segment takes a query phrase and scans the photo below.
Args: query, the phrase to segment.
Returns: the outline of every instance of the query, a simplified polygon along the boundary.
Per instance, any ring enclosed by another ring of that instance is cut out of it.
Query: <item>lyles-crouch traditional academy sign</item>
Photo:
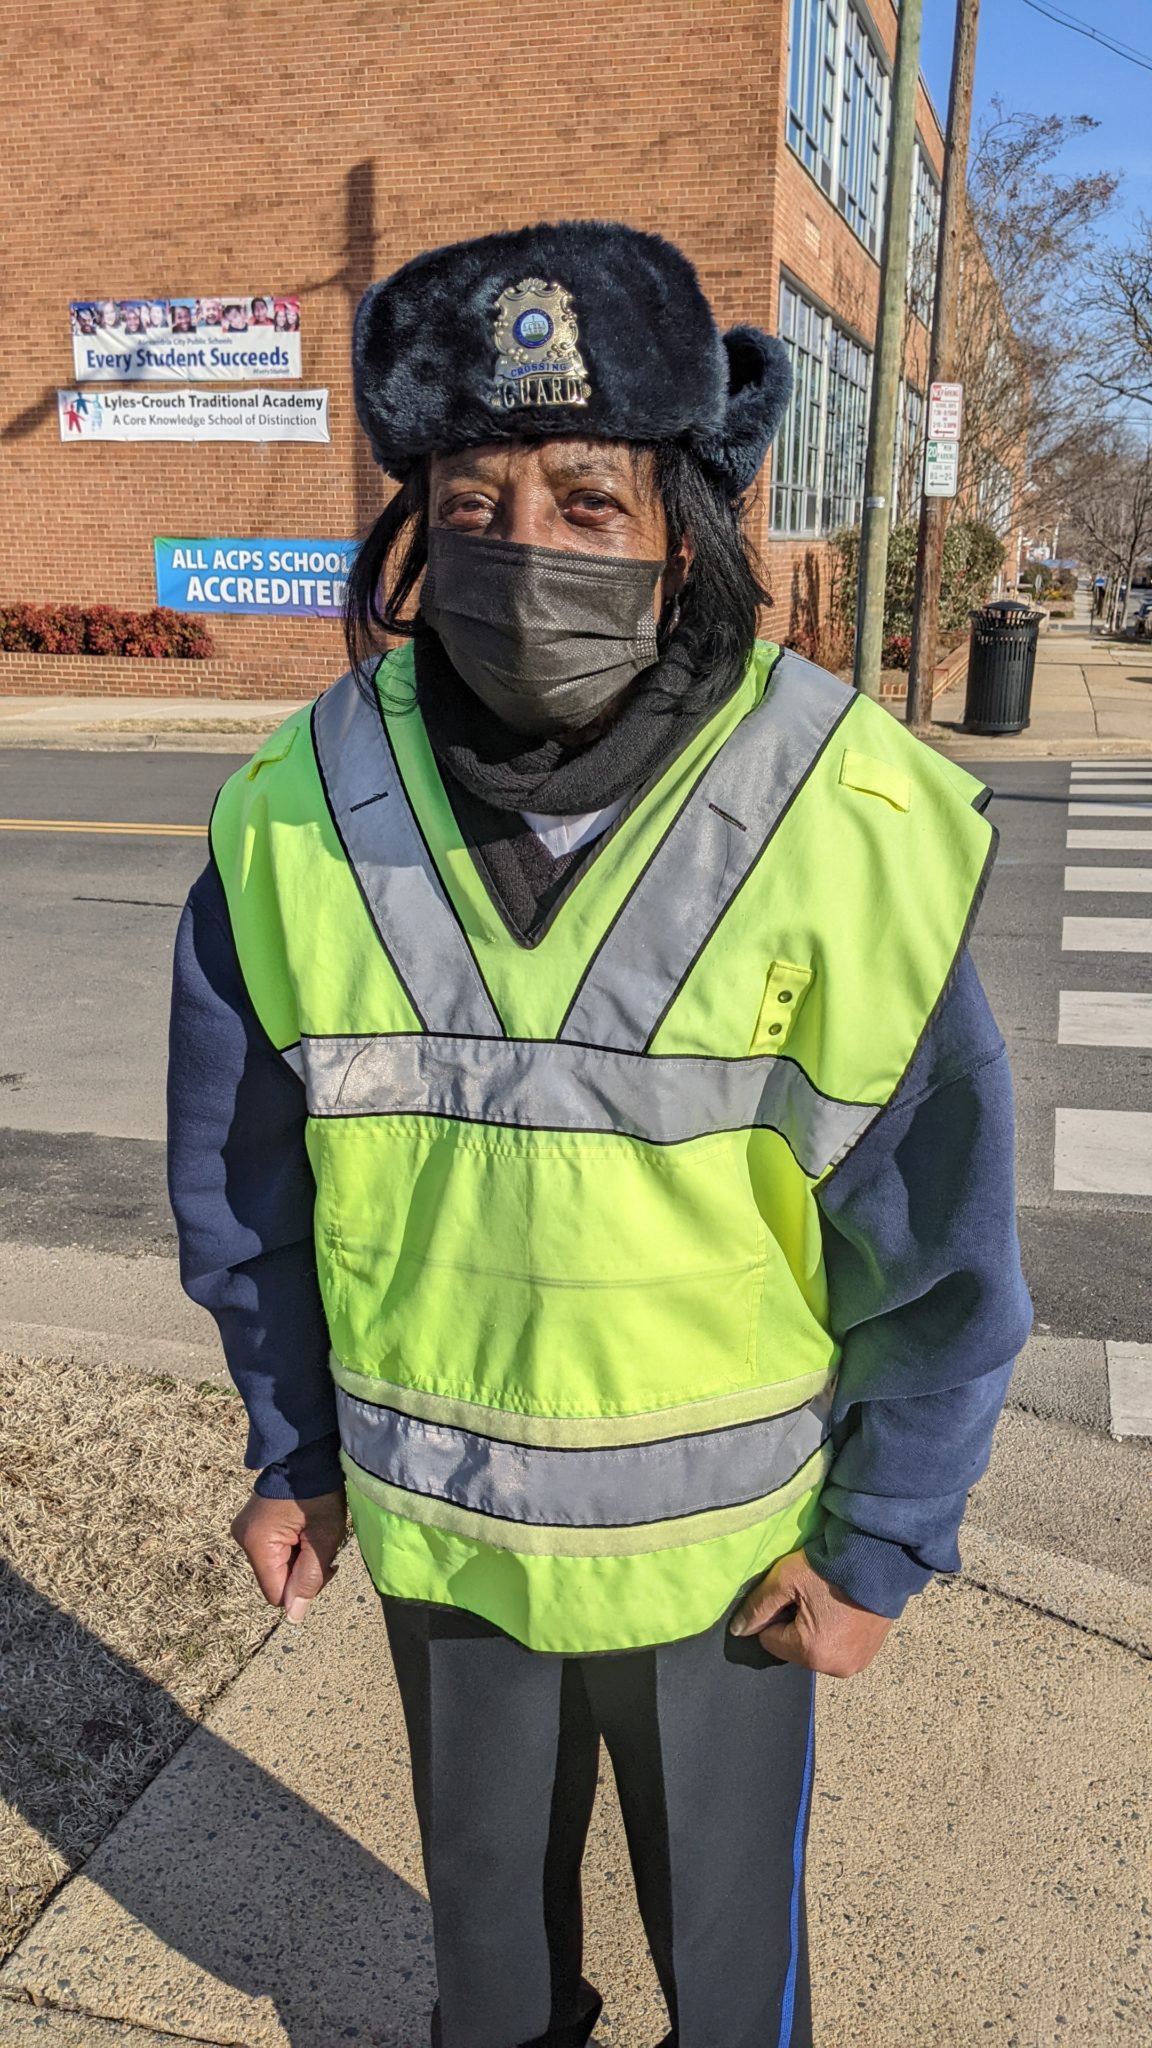
[[[260,389],[203,391],[192,388],[133,390],[80,387],[58,392],[59,433],[63,442],[270,442],[309,444],[330,442],[327,390],[280,391]]]

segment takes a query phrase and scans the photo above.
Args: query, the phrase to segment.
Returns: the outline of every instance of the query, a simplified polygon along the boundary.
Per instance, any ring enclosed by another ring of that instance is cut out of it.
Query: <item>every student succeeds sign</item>
[[[353,541],[305,539],[157,538],[154,543],[158,605],[184,612],[270,616],[339,617],[343,605],[347,576],[358,545]]]
[[[297,296],[269,294],[72,302],[70,309],[76,382],[111,381],[248,382],[301,377],[300,310]]]

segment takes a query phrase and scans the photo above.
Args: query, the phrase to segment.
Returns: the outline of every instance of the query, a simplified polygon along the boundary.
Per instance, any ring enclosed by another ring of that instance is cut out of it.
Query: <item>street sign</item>
[[[959,468],[959,441],[954,439],[928,439],[926,446],[924,492],[929,497],[951,498],[957,496]]]
[[[954,441],[960,440],[963,406],[963,385],[958,382],[935,381],[930,385],[929,404],[929,415],[927,432],[929,440]]]

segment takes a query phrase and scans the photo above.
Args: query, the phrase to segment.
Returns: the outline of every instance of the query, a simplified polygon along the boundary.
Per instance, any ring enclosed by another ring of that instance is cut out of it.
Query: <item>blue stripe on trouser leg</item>
[[[806,1827],[813,1779],[815,1722],[815,1678],[812,1679],[812,1696],[803,1779],[793,1838],[793,1877],[789,1917],[790,1955],[782,2005],[778,2048],[790,2048],[793,2027],[800,1942],[800,1912],[803,1893]]]

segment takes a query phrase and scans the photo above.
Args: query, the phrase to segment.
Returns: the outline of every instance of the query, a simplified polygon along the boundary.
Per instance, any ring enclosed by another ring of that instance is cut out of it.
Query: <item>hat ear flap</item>
[[[728,393],[720,439],[700,449],[706,461],[720,471],[736,497],[753,483],[786,409],[792,391],[792,369],[788,353],[782,342],[753,327],[738,325],[721,336],[728,363]]]

